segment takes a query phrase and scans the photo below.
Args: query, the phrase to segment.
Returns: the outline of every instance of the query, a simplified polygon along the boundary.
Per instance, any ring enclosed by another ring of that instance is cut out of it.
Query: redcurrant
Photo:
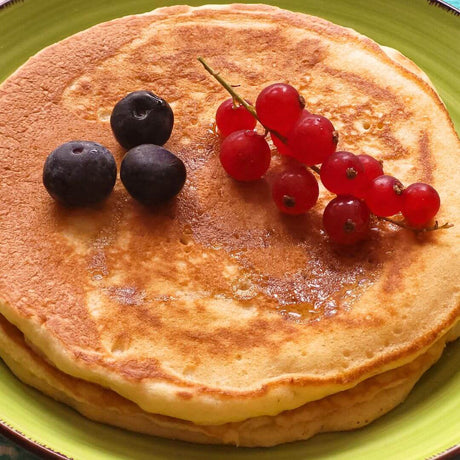
[[[357,197],[362,197],[369,182],[367,178],[363,167],[358,157],[349,152],[343,151],[332,153],[323,163],[320,170],[320,177],[323,184],[328,190],[338,195],[351,195]]]
[[[402,214],[411,226],[418,227],[422,227],[429,223],[431,219],[435,216],[439,209],[440,205],[440,198],[438,192],[430,185],[423,183],[415,183],[408,186],[403,193],[403,199]]]
[[[313,207],[317,201],[319,193],[319,189],[317,180],[311,172],[307,170],[304,166],[298,164],[290,167],[277,175],[274,180],[272,186],[272,196],[279,210],[285,213],[293,215],[303,214]]]
[[[251,130],[255,128],[256,124],[256,120],[253,116],[244,106],[235,104],[234,100],[230,98],[221,103],[216,112],[216,124],[221,134],[225,137],[234,132],[240,130],[247,129]]]
[[[305,105],[305,101],[299,94],[295,88],[290,85],[281,83],[275,83],[264,88],[257,97],[256,104],[256,111],[260,121],[264,126],[281,134],[286,135],[300,115]]]
[[[268,144],[264,137],[251,130],[241,130],[232,133],[222,141],[220,152],[220,161],[225,170],[230,176],[239,181],[252,181],[261,178],[265,173],[270,165],[271,155],[270,149]]]
[[[335,152],[338,141],[338,134],[331,122],[326,118],[319,115],[305,114],[300,117],[288,134],[288,142],[287,144],[293,155],[297,160],[309,166],[322,163],[329,155]]]
[[[293,155],[286,143],[283,142],[280,138],[273,134],[270,134],[273,143],[277,149],[280,154],[283,155],[292,157]]]
[[[370,155],[364,154],[357,155],[357,156],[364,168],[364,172],[368,179],[370,181],[374,179],[379,176],[384,174],[383,169],[382,163]]]
[[[400,212],[403,205],[403,193],[404,187],[400,181],[392,176],[386,175],[381,175],[371,181],[366,192],[365,200],[371,212],[377,216],[386,217],[391,216]]]
[[[329,202],[324,211],[323,216],[323,226],[330,239],[336,243],[348,245],[356,243],[366,238],[369,231],[370,213],[365,203],[355,197],[349,196],[338,196]]]

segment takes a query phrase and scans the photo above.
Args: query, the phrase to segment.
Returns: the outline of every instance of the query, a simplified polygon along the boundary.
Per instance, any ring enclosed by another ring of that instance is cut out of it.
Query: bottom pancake
[[[401,403],[424,372],[439,359],[447,341],[455,339],[460,333],[458,326],[437,342],[425,353],[410,363],[366,380],[353,388],[304,405],[296,409],[283,412],[275,416],[255,417],[242,422],[211,426],[199,425],[178,419],[145,412],[135,404],[106,388],[68,375],[55,368],[28,346],[21,332],[0,315],[0,356],[19,379],[51,397],[72,407],[90,419],[134,431],[169,438],[207,444],[228,444],[240,446],[271,446],[287,442],[307,439],[319,432],[342,431],[359,428],[371,422]]]

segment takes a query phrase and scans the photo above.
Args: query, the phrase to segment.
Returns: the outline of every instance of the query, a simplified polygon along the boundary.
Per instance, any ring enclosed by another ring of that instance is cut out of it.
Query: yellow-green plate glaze
[[[173,459],[236,460],[323,459],[425,459],[440,453],[460,443],[460,341],[449,346],[442,358],[421,380],[405,402],[390,413],[363,429],[352,432],[319,435],[310,440],[268,449],[253,449],[201,446],[140,435],[91,422],[67,407],[57,403],[20,383],[0,361],[0,430],[6,426],[33,441],[63,455],[77,459],[133,459],[148,458],[154,460]],[[457,127],[460,126],[460,94],[458,81],[460,57],[460,18],[420,0],[280,0],[266,2],[290,9],[320,16],[342,25],[352,27],[382,44],[396,48],[412,59],[429,75],[444,101]],[[0,80],[4,79],[29,57],[45,46],[97,23],[128,14],[139,13],[177,2],[145,0],[24,0],[0,11]],[[188,1],[187,4],[197,5],[205,2]]]

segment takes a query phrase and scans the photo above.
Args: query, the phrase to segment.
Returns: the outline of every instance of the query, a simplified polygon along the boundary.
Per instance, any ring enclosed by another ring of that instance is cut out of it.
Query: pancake
[[[276,415],[357,386],[368,379],[415,362],[454,327],[460,317],[458,278],[460,261],[458,227],[417,237],[394,226],[376,222],[370,240],[351,250],[331,246],[321,229],[321,213],[330,196],[323,190],[318,205],[306,216],[292,218],[280,215],[272,203],[269,191],[271,176],[284,162],[274,151],[273,166],[265,179],[253,184],[238,184],[227,177],[218,163],[219,139],[212,128],[215,109],[227,95],[203,70],[196,58],[202,55],[250,100],[267,84],[282,80],[300,89],[310,111],[329,117],[341,134],[338,149],[370,154],[384,161],[386,170],[408,184],[420,180],[430,182],[441,194],[440,221],[459,222],[459,174],[455,167],[460,142],[441,100],[426,81],[387,55],[376,43],[351,30],[314,17],[260,5],[193,7],[177,6],[101,24],[50,47],[29,60],[0,87],[0,166],[4,175],[0,188],[0,311],[55,368],[70,376],[108,388],[148,412],[201,425],[220,425]],[[188,178],[182,193],[171,203],[151,211],[134,202],[118,182],[109,200],[93,208],[66,209],[53,202],[41,184],[42,165],[50,150],[71,139],[90,139],[109,147],[120,165],[124,152],[114,139],[108,122],[112,106],[129,91],[148,88],[165,98],[175,111],[175,128],[166,146],[186,163]]]
[[[286,442],[306,439],[319,432],[348,430],[365,426],[376,418],[381,416],[398,404],[405,398],[421,375],[441,356],[446,340],[454,340],[460,333],[460,329],[453,334],[443,337],[412,362],[369,379],[350,389],[304,405],[296,409],[285,411],[275,416],[262,416],[239,422],[207,426],[142,411],[137,405],[113,392],[98,385],[66,375],[48,363],[28,346],[22,334],[0,315],[0,355],[13,372],[23,381],[55,399],[72,407],[90,419],[138,432],[169,438],[208,444],[232,444],[238,446],[271,446]]]

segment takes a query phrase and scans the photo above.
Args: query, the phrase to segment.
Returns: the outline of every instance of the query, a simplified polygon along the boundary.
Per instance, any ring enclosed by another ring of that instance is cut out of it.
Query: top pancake
[[[178,6],[101,24],[42,51],[11,76],[0,88],[0,233],[0,312],[21,329],[31,344],[63,372],[109,387],[149,411],[206,424],[217,424],[277,413],[350,387],[371,376],[411,361],[454,325],[460,315],[458,295],[459,245],[458,137],[439,98],[427,83],[391,59],[378,45],[353,31],[313,17],[261,5],[192,7]],[[341,134],[338,149],[371,154],[384,161],[386,171],[408,184],[422,179],[438,189],[443,203],[438,220],[458,223],[456,227],[421,237],[388,225],[376,224],[369,241],[348,251],[330,245],[321,229],[321,213],[329,197],[324,191],[318,205],[305,217],[289,217],[279,214],[270,199],[269,180],[282,161],[274,151],[273,168],[266,178],[253,184],[240,184],[228,178],[218,162],[219,139],[210,127],[218,104],[228,96],[195,59],[201,55],[233,84],[240,85],[239,92],[252,101],[265,85],[279,81],[291,83],[305,96],[308,110],[329,117]],[[66,209],[52,201],[41,183],[42,166],[48,153],[63,142],[75,139],[95,140],[111,149],[119,164],[124,153],[113,138],[108,121],[112,107],[126,92],[149,88],[172,104],[176,122],[168,147],[185,161],[188,177],[184,190],[173,202],[151,211],[133,201],[118,181],[114,192],[105,203],[90,209]]]

